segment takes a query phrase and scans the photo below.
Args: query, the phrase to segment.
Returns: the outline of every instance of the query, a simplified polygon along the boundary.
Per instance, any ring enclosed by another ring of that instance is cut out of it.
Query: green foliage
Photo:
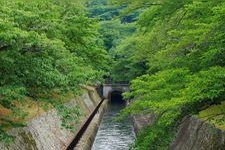
[[[111,3],[110,4],[110,0],[91,0],[88,4],[88,8],[90,15],[88,16],[93,17],[98,19],[101,21],[100,24],[99,32],[101,35],[101,39],[105,48],[114,59],[111,63],[113,67],[111,72],[110,77],[106,77],[109,79],[113,78],[115,82],[126,81],[124,82],[129,81],[132,77],[131,78],[128,72],[121,81],[120,76],[123,72],[120,71],[125,69],[123,68],[118,68],[117,65],[121,66],[125,66],[126,62],[126,60],[125,59],[123,63],[116,63],[118,62],[122,62],[117,60],[123,59],[123,54],[117,51],[116,47],[126,38],[130,36],[135,32],[136,28],[135,26],[137,17],[140,13],[140,11],[135,11],[125,15],[120,15],[120,10],[126,9],[127,5],[115,5]],[[131,65],[126,67],[126,68],[133,68],[133,65],[136,66],[142,65],[142,63],[135,63]],[[135,74],[139,74],[137,69]],[[133,71],[132,69],[130,70]],[[128,78],[126,77],[129,76]]]
[[[114,17],[119,15],[119,10],[124,7],[122,6],[123,7],[119,6],[113,6],[108,4],[108,0],[90,0],[88,4],[88,8],[90,13],[90,17],[96,17],[100,19],[98,20],[104,21],[108,20],[112,20],[113,18]]]
[[[58,110],[60,118],[61,118],[62,123],[62,127],[65,127],[67,129],[74,130],[74,124],[78,123],[80,118],[81,113],[80,112],[79,108],[76,106],[71,107],[70,105],[70,107],[62,105],[57,105],[56,108]]]
[[[72,118],[69,114],[74,112],[78,117],[79,113],[78,109],[66,109],[57,102],[58,100],[50,98],[52,94],[62,95],[72,90],[76,95],[80,90],[80,85],[102,83],[102,76],[107,74],[109,67],[108,66],[110,59],[103,47],[98,41],[99,34],[97,28],[97,22],[93,19],[88,18],[84,11],[84,7],[78,2],[84,3],[81,1],[56,1],[52,0],[44,1],[40,0],[36,1],[21,0],[15,1],[6,1],[4,0],[0,2],[0,91],[0,104],[5,107],[13,110],[15,117],[24,117],[24,113],[21,112],[16,105],[18,103],[23,104],[25,97],[30,97],[35,101],[43,101],[51,103],[55,107],[60,108],[64,120]],[[0,137],[6,137],[1,127]]]
[[[135,53],[139,53],[138,50],[138,42],[143,38],[140,36],[138,37],[132,37],[122,41],[120,45],[116,47],[116,48],[113,54],[114,56],[115,62],[113,65],[112,69],[112,73],[111,77],[112,77],[114,82],[128,82],[138,76],[143,74],[146,70],[146,61],[145,56],[138,55]]]
[[[135,1],[130,5],[130,9],[134,8],[147,7],[146,11],[141,14],[137,24],[138,28],[135,34],[124,41],[116,48],[119,58],[116,63],[116,67],[113,76],[115,80],[124,81],[132,80],[130,85],[131,91],[124,94],[125,99],[131,99],[131,104],[122,111],[120,117],[123,117],[127,115],[141,113],[141,114],[154,113],[158,116],[154,125],[143,130],[136,140],[136,149],[167,149],[170,142],[173,139],[176,127],[179,125],[180,120],[184,115],[197,113],[202,109],[211,105],[219,103],[225,99],[225,68],[224,64],[225,60],[224,39],[224,19],[225,3],[220,1],[192,1],[188,0],[182,1],[153,1],[149,2],[144,1]],[[127,3],[128,1],[120,0],[123,2]],[[143,65],[135,65],[140,63]]]
[[[200,112],[198,116],[200,118],[207,122],[208,122],[223,130],[225,130],[225,111],[224,106],[225,108],[225,102],[220,103],[222,104],[213,105],[206,109]]]
[[[0,119],[1,122],[0,127],[0,139],[1,143],[2,141],[6,144],[7,144],[11,143],[14,139],[16,137],[7,134],[4,130],[1,129],[3,129],[13,127],[11,126],[18,127],[23,127],[26,125],[21,123],[16,123],[13,121],[7,119],[1,118]]]
[[[101,20],[100,25],[99,32],[101,35],[101,39],[106,50],[113,56],[114,51],[116,46],[121,42],[121,40],[128,36],[129,36],[136,30],[134,21],[136,16],[136,15],[133,16],[131,15],[119,17],[119,11],[125,7],[127,6],[115,6],[110,4],[108,0],[91,0],[88,5],[88,10],[90,14],[90,18],[91,17]]]
[[[129,107],[124,109],[121,114],[121,117],[132,114],[141,113],[155,113],[158,118],[154,125],[144,130],[140,136],[137,140],[136,146],[142,149],[146,149],[147,147],[151,149],[157,149],[160,147],[167,147],[169,142],[173,139],[171,137],[174,133],[174,126],[178,120],[183,117],[180,116],[186,115],[190,113],[195,113],[202,108],[198,106],[215,103],[216,101],[221,102],[224,98],[224,91],[225,68],[219,67],[213,67],[206,71],[201,71],[195,74],[191,74],[188,70],[184,69],[174,69],[161,71],[153,75],[145,75],[136,79],[131,82],[131,87],[132,91],[123,95],[128,99],[133,99],[132,103]],[[152,147],[152,145],[157,145],[156,147]]]
[[[139,11],[134,11],[128,14],[124,15],[120,15],[120,11],[124,9],[127,9],[127,4],[121,5],[116,5],[112,3],[111,4],[111,0],[90,0],[87,6],[90,14],[89,15],[90,17],[95,18],[95,17],[102,21],[111,21],[115,19],[116,18],[120,18],[121,22],[126,23],[131,23],[135,21],[136,21],[138,14],[139,16]]]
[[[120,20],[114,20],[110,21],[102,21],[101,24],[101,28],[99,30],[100,33],[104,43],[104,45],[106,49],[112,56],[116,57],[114,53],[116,45],[117,46],[120,42],[121,44],[122,39],[127,37],[131,35],[132,35],[133,32],[135,32],[135,25],[134,23],[122,24]]]

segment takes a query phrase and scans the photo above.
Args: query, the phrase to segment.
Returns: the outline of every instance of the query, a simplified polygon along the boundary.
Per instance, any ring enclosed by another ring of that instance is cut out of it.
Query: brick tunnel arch
[[[110,102],[113,103],[125,103],[125,101],[123,99],[122,95],[123,91],[115,90],[110,92],[108,97]]]

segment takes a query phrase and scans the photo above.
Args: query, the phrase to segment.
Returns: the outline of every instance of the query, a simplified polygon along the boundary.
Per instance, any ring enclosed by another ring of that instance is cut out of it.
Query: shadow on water
[[[114,121],[114,118],[117,116],[121,109],[122,109],[126,106],[125,103],[122,98],[122,93],[118,91],[115,91],[111,93],[109,97],[110,103],[108,108],[103,116],[99,129],[95,138],[95,140],[92,147],[92,150],[128,150],[130,145],[134,142],[135,138],[135,135],[134,130],[132,124],[131,118],[125,118],[124,120],[118,121]]]

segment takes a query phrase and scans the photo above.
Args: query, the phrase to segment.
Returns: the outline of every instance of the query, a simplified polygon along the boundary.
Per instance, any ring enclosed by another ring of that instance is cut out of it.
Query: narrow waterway
[[[125,107],[125,105],[118,103],[111,103],[108,108],[103,117],[98,131],[94,142],[92,148],[92,150],[128,150],[130,145],[134,142],[135,138],[135,135],[134,130],[132,124],[131,118],[127,118],[119,122],[113,121],[114,117],[118,114],[121,109]]]

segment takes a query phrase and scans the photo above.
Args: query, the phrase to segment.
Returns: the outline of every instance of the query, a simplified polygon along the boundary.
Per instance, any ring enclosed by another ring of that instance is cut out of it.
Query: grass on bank
[[[225,130],[225,101],[220,104],[218,105],[213,105],[211,106],[207,109],[200,112],[199,111],[198,117],[202,119],[202,120],[207,122],[211,124],[220,129]]]

